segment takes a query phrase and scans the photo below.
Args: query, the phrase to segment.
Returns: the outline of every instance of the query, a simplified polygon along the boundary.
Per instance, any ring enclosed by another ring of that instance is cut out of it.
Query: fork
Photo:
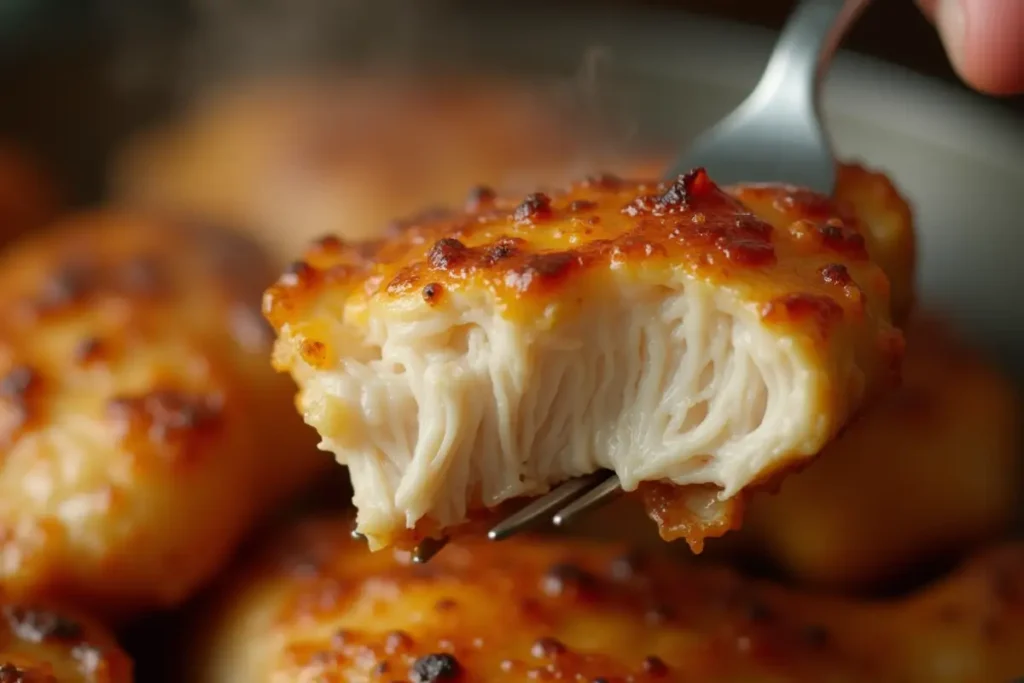
[[[696,167],[704,167],[719,184],[778,182],[801,186],[830,196],[836,181],[836,163],[830,140],[820,116],[820,90],[830,62],[841,40],[870,0],[802,0],[795,8],[780,35],[763,75],[749,96],[737,108],[696,139],[665,177],[673,178]],[[549,517],[554,526],[564,526],[569,520],[614,498],[622,492],[618,477],[612,472],[603,470],[566,482],[502,520],[487,533],[490,540],[502,540]],[[425,562],[444,547],[445,537],[422,542],[412,553],[413,561]]]

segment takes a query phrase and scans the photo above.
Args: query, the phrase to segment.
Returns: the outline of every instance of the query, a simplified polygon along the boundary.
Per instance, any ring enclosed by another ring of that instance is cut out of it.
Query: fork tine
[[[492,528],[488,533],[488,538],[493,541],[503,540],[545,517],[549,512],[586,493],[593,487],[601,482],[608,475],[604,472],[596,472],[589,475],[575,479],[569,480],[511,515]]]
[[[423,564],[427,562],[446,546],[450,538],[445,536],[440,538],[427,538],[422,540],[414,549],[412,553],[412,559],[414,563]]]
[[[581,496],[577,498],[555,513],[551,522],[556,526],[563,526],[573,517],[581,513],[601,505],[622,492],[618,478],[615,474],[608,474],[602,481]]]

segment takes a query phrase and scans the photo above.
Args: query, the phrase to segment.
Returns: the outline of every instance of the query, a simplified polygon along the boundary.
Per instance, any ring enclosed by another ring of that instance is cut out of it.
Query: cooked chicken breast
[[[918,319],[908,328],[903,387],[871,408],[805,470],[786,479],[777,494],[755,494],[748,509],[748,523],[736,541],[779,564],[793,576],[811,582],[847,586],[882,580],[915,564],[965,549],[1005,532],[1020,511],[1022,481],[1020,423],[1021,407],[1011,382],[937,320]]]
[[[538,495],[566,479],[604,468],[615,470],[627,492],[648,481],[691,487],[699,500],[727,501],[816,454],[872,395],[891,383],[898,370],[903,337],[890,323],[889,279],[872,256],[871,226],[807,191],[784,187],[750,189],[758,201],[779,209],[780,219],[768,223],[720,189],[701,169],[664,184],[594,178],[557,195],[532,194],[516,204],[477,190],[467,211],[412,223],[392,239],[358,247],[324,239],[265,295],[265,311],[278,333],[274,365],[291,373],[300,386],[299,409],[352,476],[360,531],[374,548],[465,521],[469,512],[518,497]],[[733,525],[710,519],[703,526],[723,532]],[[683,524],[688,538],[699,546],[701,535]]]
[[[403,551],[367,553],[349,541],[349,520],[317,520],[293,529],[225,586],[193,653],[193,681],[200,683],[408,680],[417,683],[550,680],[579,681],[713,681],[717,683],[984,683],[1013,680],[1024,668],[1024,547],[1013,546],[979,557],[950,577],[914,596],[887,603],[843,601],[745,580],[728,570],[695,568],[629,552],[621,545],[517,538],[501,544],[468,538],[458,539],[428,565],[413,565]]]
[[[58,194],[53,179],[34,157],[19,147],[6,142],[0,142],[0,246],[28,231],[39,227],[48,222],[55,214],[59,206]]]
[[[194,229],[109,210],[70,217],[41,237],[10,248],[0,259],[0,503],[0,584],[13,595],[52,595],[90,607],[105,616],[124,616],[180,603],[221,567],[257,516],[308,479],[322,463],[313,432],[290,415],[290,382],[272,371],[268,363],[272,334],[258,313],[259,294],[270,270],[260,252],[244,241],[206,229]]]
[[[1011,382],[936,317],[918,313],[905,328],[907,342],[902,386],[866,410],[804,470],[786,477],[778,491],[760,491],[751,496],[743,529],[707,546],[710,559],[745,557],[773,565],[799,581],[845,590],[871,588],[903,577],[924,565],[959,554],[1005,533],[1019,513],[1022,487],[1020,423],[1021,405]],[[569,531],[596,539],[627,539],[646,548],[665,546],[638,501],[625,497],[576,521]],[[685,546],[672,549],[688,556]]]
[[[383,77],[363,80],[348,78],[340,81],[274,80],[245,84],[200,101],[180,121],[142,136],[119,157],[113,172],[116,191],[128,201],[202,216],[251,231],[285,263],[298,258],[310,241],[326,234],[339,234],[348,239],[377,238],[392,219],[434,204],[462,203],[466,188],[481,180],[514,193],[530,191],[536,182],[561,185],[594,168],[614,168],[608,155],[595,153],[593,144],[583,146],[583,126],[569,118],[548,93],[512,83],[415,82]]]
[[[94,620],[60,607],[38,603],[25,603],[0,598],[0,681],[7,683],[130,683],[133,679],[133,668],[131,660],[119,647],[112,634]]]

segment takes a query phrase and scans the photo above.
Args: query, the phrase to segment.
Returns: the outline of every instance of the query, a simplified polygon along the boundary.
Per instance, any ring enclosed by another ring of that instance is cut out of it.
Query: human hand
[[[983,92],[1002,95],[1024,93],[1024,0],[917,0],[926,15],[935,23],[953,66],[967,84]]]

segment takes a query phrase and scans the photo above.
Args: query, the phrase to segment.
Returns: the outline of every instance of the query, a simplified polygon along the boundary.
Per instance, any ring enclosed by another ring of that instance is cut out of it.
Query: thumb
[[[1009,94],[1024,92],[1024,0],[918,0],[923,10],[935,24],[954,68],[963,79],[974,88],[993,94]]]

